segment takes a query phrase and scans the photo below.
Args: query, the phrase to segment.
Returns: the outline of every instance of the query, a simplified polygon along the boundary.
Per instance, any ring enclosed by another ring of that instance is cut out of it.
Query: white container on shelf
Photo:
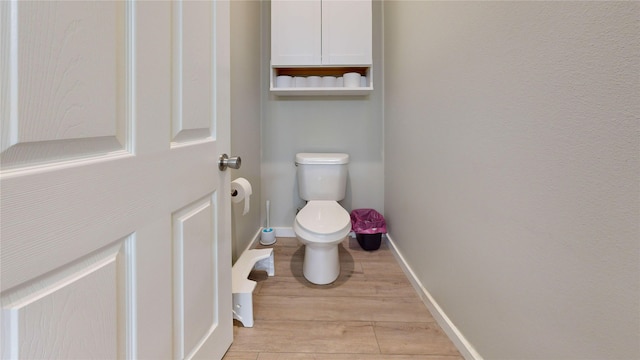
[[[289,88],[293,87],[292,80],[294,79],[290,76],[286,75],[280,75],[276,77],[276,87],[279,88]]]
[[[323,76],[322,79],[322,87],[336,87],[336,84],[337,80],[335,76]]]
[[[308,84],[307,77],[303,76],[297,76],[294,78],[295,86],[295,87],[299,88],[303,88],[308,86]]]
[[[349,87],[351,88],[356,87],[360,87],[361,76],[360,73],[354,72],[348,72],[350,73],[346,73],[343,75],[344,81],[344,87]]]
[[[319,76],[311,76],[307,77],[307,85],[308,87],[317,88],[322,87],[322,78]]]

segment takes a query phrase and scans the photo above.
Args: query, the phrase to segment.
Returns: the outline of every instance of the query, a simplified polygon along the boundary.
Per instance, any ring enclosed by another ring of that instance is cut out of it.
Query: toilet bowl
[[[307,203],[296,216],[294,224],[294,231],[297,237],[305,246],[305,252],[303,266],[304,277],[312,283],[321,285],[328,284],[336,280],[340,272],[340,266],[338,250],[338,246],[347,236],[351,229],[351,221],[349,213],[334,200],[312,200]]]

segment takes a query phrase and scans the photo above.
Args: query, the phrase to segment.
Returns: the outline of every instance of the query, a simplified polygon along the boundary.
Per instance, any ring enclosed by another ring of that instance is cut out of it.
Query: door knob
[[[239,169],[241,165],[241,158],[239,157],[230,157],[226,154],[222,154],[219,158],[218,165],[220,171],[226,170],[228,166],[229,167],[233,169]]]

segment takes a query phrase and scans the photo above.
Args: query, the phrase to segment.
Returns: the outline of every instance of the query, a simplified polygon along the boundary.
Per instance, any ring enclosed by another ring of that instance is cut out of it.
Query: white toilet
[[[340,272],[338,246],[347,236],[351,229],[351,222],[349,213],[341,206],[337,202],[345,197],[347,174],[348,154],[336,153],[297,153],[296,160],[298,185],[300,197],[308,202],[297,214],[293,227],[296,236],[305,246],[305,252],[303,266],[303,273],[306,279],[315,284],[328,284],[336,280]]]

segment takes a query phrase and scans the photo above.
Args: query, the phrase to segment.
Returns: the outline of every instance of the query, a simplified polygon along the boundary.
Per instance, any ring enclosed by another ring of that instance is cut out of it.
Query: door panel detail
[[[173,237],[173,249],[174,319],[174,349],[176,358],[190,358],[209,337],[218,324],[217,304],[216,300],[218,291],[218,275],[216,271],[216,262],[218,252],[216,224],[216,193],[197,201],[175,212],[172,217]]]
[[[128,50],[133,28],[130,22],[132,5],[124,2],[31,2],[5,1],[1,6],[3,42],[1,81],[3,85],[2,108],[2,169],[82,158],[104,156],[108,153],[131,151],[131,80],[132,53]]]
[[[135,358],[135,305],[134,278],[135,260],[133,253],[136,238],[133,234],[60,269],[59,269],[18,288],[7,291],[1,296],[2,310],[2,357],[16,359],[59,358],[102,359],[107,358]]]
[[[174,6],[172,33],[174,53],[173,70],[173,103],[172,126],[172,145],[177,145],[183,143],[210,139],[212,135],[213,97],[213,45],[211,41],[213,10],[212,2],[191,2],[175,1]]]

